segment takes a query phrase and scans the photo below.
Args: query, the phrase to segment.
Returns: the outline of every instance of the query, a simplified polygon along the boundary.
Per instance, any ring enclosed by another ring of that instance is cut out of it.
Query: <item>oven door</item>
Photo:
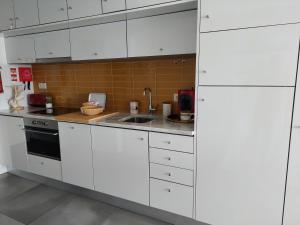
[[[29,154],[40,156],[57,160],[61,161],[60,148],[59,139],[59,135],[57,130],[43,129],[41,128],[25,127],[27,146],[27,150]]]

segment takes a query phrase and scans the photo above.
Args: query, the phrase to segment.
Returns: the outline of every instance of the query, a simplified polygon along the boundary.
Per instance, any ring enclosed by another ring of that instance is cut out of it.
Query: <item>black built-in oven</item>
[[[25,118],[24,121],[26,137],[27,147],[28,154],[44,157],[56,160],[61,160],[60,148],[58,128],[58,124],[57,121],[40,119]]]

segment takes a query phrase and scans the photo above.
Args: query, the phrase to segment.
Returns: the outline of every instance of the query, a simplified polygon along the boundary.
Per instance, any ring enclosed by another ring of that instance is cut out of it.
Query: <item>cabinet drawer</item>
[[[191,186],[193,186],[193,171],[166,166],[157,164],[152,164],[151,162],[150,169],[150,177],[159,179],[169,181],[186,185]]]
[[[158,180],[150,179],[150,206],[153,207],[177,214],[188,217],[193,217],[193,188],[186,186]]]
[[[28,155],[28,162],[29,172],[43,176],[54,179],[58,180],[62,180],[61,162],[56,160],[49,159],[37,156],[32,155]]]
[[[150,133],[150,138],[149,136],[150,147],[160,148],[178,151],[192,153],[194,152],[193,147],[193,137],[184,136],[158,133]]]
[[[194,168],[194,155],[185,153],[171,151],[159,149],[151,148],[150,151],[150,162],[165,165],[172,166],[180,168],[193,170]]]

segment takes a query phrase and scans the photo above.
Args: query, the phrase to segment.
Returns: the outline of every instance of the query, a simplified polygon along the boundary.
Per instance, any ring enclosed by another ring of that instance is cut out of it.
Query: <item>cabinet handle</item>
[[[198,99],[199,102],[205,102],[205,99],[203,98]]]
[[[49,52],[49,55],[53,55],[53,52]]]
[[[300,126],[293,126],[293,128],[298,129],[300,129]]]
[[[165,158],[169,161],[171,161],[171,157],[167,157]]]
[[[44,165],[44,162],[41,162],[41,165]]]
[[[171,191],[171,189],[169,188],[165,190],[170,193]]]
[[[59,11],[64,11],[65,9],[64,8],[60,8]]]
[[[145,139],[143,138],[137,138],[141,141],[143,141]]]
[[[19,17],[15,17],[15,20],[19,20]]]
[[[165,141],[166,144],[171,144],[171,141]]]
[[[69,6],[68,9],[71,10],[73,9],[72,6]]]
[[[72,126],[69,128],[73,130],[76,128]]]
[[[171,177],[173,175],[170,173],[166,173],[167,176]]]
[[[200,71],[201,74],[207,74],[207,71],[205,70]]]
[[[13,18],[9,18],[9,21],[13,21],[14,19]]]
[[[161,52],[165,50],[162,48],[159,49]]]
[[[206,19],[210,19],[210,15],[207,14],[207,15],[201,17],[201,18]]]
[[[93,53],[94,56],[98,56],[98,53]]]
[[[18,62],[19,61],[23,60],[21,58],[17,58]]]

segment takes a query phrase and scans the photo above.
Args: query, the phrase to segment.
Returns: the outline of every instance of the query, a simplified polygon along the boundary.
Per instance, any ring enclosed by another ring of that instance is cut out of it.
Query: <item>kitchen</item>
[[[297,0],[253,1],[246,4],[232,0],[221,3],[214,0],[154,0],[150,1],[132,0],[89,0],[85,4],[77,0],[0,0],[0,59],[2,87],[0,106],[0,224],[154,224],[269,225],[299,225],[300,192],[298,140],[300,99],[297,89],[300,37],[300,4]],[[11,190],[12,184],[19,188]]]

